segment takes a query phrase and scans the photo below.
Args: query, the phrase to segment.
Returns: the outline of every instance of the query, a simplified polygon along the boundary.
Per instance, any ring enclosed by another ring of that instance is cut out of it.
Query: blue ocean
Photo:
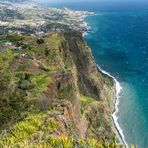
[[[133,11],[129,12],[105,12],[99,13],[95,16],[91,16],[86,19],[92,28],[92,32],[85,38],[93,51],[93,54],[97,63],[99,64],[101,68],[109,72],[118,79],[123,89],[121,93],[120,100],[118,117],[119,117],[118,121],[121,128],[122,128],[125,139],[128,144],[137,144],[141,148],[148,148],[148,11],[141,12],[137,11]]]
[[[91,31],[85,38],[87,42],[91,48],[97,64],[99,64],[102,69],[108,72],[116,78],[120,83],[122,87],[122,91],[120,95],[119,111],[117,115],[119,124],[123,131],[126,143],[138,145],[139,148],[148,148],[148,9],[147,4],[138,4],[129,3],[124,5],[117,3],[106,4],[97,2],[99,3],[89,3],[60,3],[52,5],[58,7],[67,7],[78,10],[83,10],[94,11],[97,15],[90,16],[85,19],[91,28]]]

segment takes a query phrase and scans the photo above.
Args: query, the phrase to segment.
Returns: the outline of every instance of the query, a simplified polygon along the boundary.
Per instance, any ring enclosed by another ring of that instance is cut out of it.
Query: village
[[[69,29],[80,31],[83,33],[87,31],[88,31],[89,27],[87,25],[84,21],[84,17],[91,15],[93,15],[93,12],[83,11],[76,11],[65,8],[60,9],[54,8],[49,8],[40,6],[35,3],[29,3],[31,4],[26,3],[20,4],[19,3],[14,5],[14,4],[10,2],[4,3],[6,2],[0,2],[0,27],[1,29],[0,34],[8,33],[27,34],[39,34],[56,31],[57,32],[63,31]]]

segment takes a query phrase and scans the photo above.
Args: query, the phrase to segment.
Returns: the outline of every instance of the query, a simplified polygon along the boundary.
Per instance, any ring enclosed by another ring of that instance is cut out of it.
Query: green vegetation
[[[51,82],[51,78],[48,73],[44,72],[40,73],[41,74],[36,74],[36,71],[40,71],[39,67],[35,67],[35,63],[33,63],[33,61],[29,59],[22,59],[20,55],[22,54],[22,51],[15,51],[12,49],[7,49],[7,50],[0,54],[0,90],[1,88],[0,97],[0,127],[2,128],[3,126],[6,127],[15,122],[20,118],[22,118],[21,114],[25,111],[29,110],[29,108],[34,106],[34,102],[30,101],[35,99],[33,97],[28,100],[28,94],[33,88],[35,94],[35,92],[36,92],[40,93],[47,90],[47,85]],[[24,37],[16,35],[9,35],[9,36],[2,37],[9,41],[16,43],[16,45],[20,46],[26,44],[26,38],[28,37]],[[31,54],[35,54],[35,52],[30,52]],[[27,53],[29,49],[26,49]],[[33,68],[35,69],[33,73]],[[25,39],[23,41],[22,38],[23,38]],[[17,42],[20,41],[21,40],[21,42]]]
[[[16,35],[8,35],[3,37],[2,39],[4,39],[10,42],[14,42],[15,43],[19,41],[22,41],[23,39],[23,37],[19,35],[18,35],[14,34]]]
[[[89,97],[81,95],[81,100],[82,106],[86,106],[85,107],[90,105],[91,103],[96,102],[98,102],[93,99]]]
[[[47,75],[49,74],[48,73],[46,74],[46,73],[35,77],[33,77],[32,81],[34,84],[35,89],[42,92],[43,91],[47,91],[48,86],[52,81],[51,77]]]
[[[9,49],[5,51],[1,54],[0,55],[0,69],[2,70],[7,69],[7,71],[12,61],[18,54],[13,51],[12,49]]]
[[[80,97],[81,105],[81,113],[83,114],[86,109],[93,103],[98,102],[96,101],[92,98],[85,96],[81,95]]]
[[[62,39],[61,36],[60,36],[57,34],[53,34],[51,38],[52,41],[54,42],[58,42]]]
[[[51,118],[48,118],[48,116],[46,112],[44,114],[42,113],[37,112],[37,113],[32,114],[25,118],[23,121],[19,122],[12,127],[10,133],[7,133],[3,134],[3,136],[0,141],[0,147],[8,147],[12,148],[19,147],[34,147],[34,148],[38,147],[42,148],[49,147],[57,148],[55,147],[64,148],[73,148],[78,147],[83,148],[87,147],[88,148],[114,148],[118,145],[118,148],[120,148],[123,146],[117,144],[113,144],[103,143],[98,141],[94,139],[86,139],[88,140],[79,139],[69,136],[68,136],[64,134],[57,137],[54,137],[51,133],[60,129],[59,124],[59,123]],[[48,121],[48,123],[45,122]]]
[[[114,130],[110,116],[111,110],[107,105],[113,101],[109,99],[114,97],[112,95],[113,85],[111,80],[103,75],[99,74],[93,62],[92,56],[86,44],[82,38],[81,34],[74,32],[70,33],[55,33],[44,36],[40,39],[30,36],[24,36],[14,35],[2,36],[3,40],[10,41],[16,46],[21,47],[20,50],[8,49],[0,54],[0,133],[0,147],[8,147],[12,148],[27,147],[32,148],[41,147],[74,148],[76,147],[81,148],[113,148],[117,146],[111,145],[117,142],[116,141]],[[110,143],[108,147],[108,142]]]
[[[37,42],[39,44],[43,44],[44,42],[44,40],[42,39],[37,39],[36,43]]]

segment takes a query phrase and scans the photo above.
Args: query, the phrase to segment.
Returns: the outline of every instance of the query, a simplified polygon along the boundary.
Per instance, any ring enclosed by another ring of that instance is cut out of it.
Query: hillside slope
[[[40,38],[29,36],[21,36],[15,35],[3,36],[0,40],[6,40],[12,43],[12,47],[0,54],[0,101],[0,125],[1,129],[0,142],[1,146],[9,146],[13,147],[25,145],[29,146],[34,145],[41,145],[48,144],[54,147],[59,144],[54,138],[67,137],[70,139],[87,139],[87,140],[76,142],[73,140],[66,141],[70,146],[82,143],[89,145],[89,141],[88,139],[92,139],[90,143],[91,145],[96,140],[102,143],[107,143],[105,142],[113,143],[117,140],[115,135],[115,131],[111,117],[114,107],[115,97],[114,84],[112,79],[98,71],[90,49],[85,42],[80,32],[71,31],[66,33],[53,33]]]

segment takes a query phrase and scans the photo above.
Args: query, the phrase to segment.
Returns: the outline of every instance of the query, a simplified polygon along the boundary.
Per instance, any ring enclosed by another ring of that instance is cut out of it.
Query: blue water
[[[119,107],[120,111],[118,114],[120,127],[122,128],[125,139],[128,144],[137,144],[140,148],[144,148],[148,147],[148,11],[133,11],[129,12],[122,11],[118,12],[106,12],[98,13],[98,15],[89,17],[86,19],[89,24],[92,28],[92,32],[85,38],[93,50],[93,54],[95,58],[97,63],[104,69],[108,71],[118,79],[121,84],[123,88],[122,93],[120,99],[120,103]]]
[[[85,38],[87,42],[91,48],[96,61],[100,66],[102,68],[110,73],[117,78],[123,88],[121,94],[119,107],[120,111],[118,114],[120,127],[122,128],[125,139],[128,144],[137,144],[139,148],[148,148],[148,9],[147,4],[143,4],[139,3],[137,4],[129,3],[124,5],[111,3],[112,4],[101,4],[99,2],[94,5],[89,3],[58,3],[57,7],[63,7],[65,6],[73,9],[95,11],[97,15],[88,17],[87,16],[86,20],[92,29],[91,33]]]

